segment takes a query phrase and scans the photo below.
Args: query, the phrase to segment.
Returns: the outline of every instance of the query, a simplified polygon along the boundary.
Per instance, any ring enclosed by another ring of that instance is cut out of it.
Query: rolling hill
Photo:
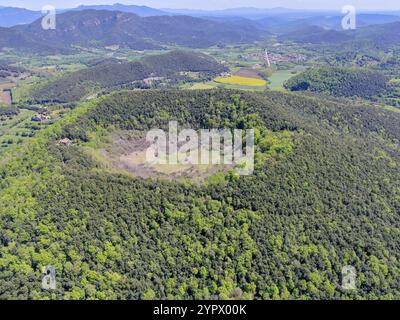
[[[281,41],[286,41],[288,40],[301,43],[322,44],[326,43],[331,44],[343,43],[352,39],[352,37],[342,32],[334,30],[326,29],[322,27],[317,26],[313,26],[301,25],[293,31],[281,35],[277,38]]]
[[[376,45],[381,48],[385,49],[400,46],[400,22],[395,22],[391,23],[378,25],[373,25],[358,29],[353,32],[355,38],[361,40],[372,41]]]
[[[333,96],[358,97],[370,98],[383,93],[388,89],[388,78],[378,72],[364,69],[348,68],[322,67],[307,70],[291,78],[285,83],[285,87],[292,91],[308,91],[328,94]]]
[[[112,60],[107,60],[92,67],[66,75],[34,92],[31,96],[38,101],[49,101],[66,102],[80,99],[85,96],[96,92],[102,89],[110,89],[116,87],[128,86],[135,83],[139,86],[144,86],[143,80],[147,78],[152,79],[161,78],[172,78],[177,77],[180,72],[198,72],[208,75],[215,75],[227,70],[224,66],[220,64],[213,58],[204,54],[185,51],[174,51],[161,55],[148,56],[138,62],[127,62]]]

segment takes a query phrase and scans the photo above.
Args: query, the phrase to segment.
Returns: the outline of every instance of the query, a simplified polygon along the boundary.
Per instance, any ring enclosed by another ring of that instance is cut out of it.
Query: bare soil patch
[[[259,79],[263,79],[259,73],[255,70],[251,69],[247,69],[243,68],[235,72],[234,75],[244,77]]]
[[[10,81],[8,81],[0,80],[0,103],[3,103],[7,105],[11,105],[12,103],[12,98],[10,90],[14,87],[15,87],[15,83]]]
[[[115,169],[126,171],[136,176],[144,178],[156,178],[179,179],[183,178],[188,179],[198,179],[202,180],[219,172],[226,172],[234,167],[231,165],[226,165],[222,164],[216,165],[186,164],[152,164],[147,161],[146,153],[151,144],[146,141],[145,133],[136,131],[122,131],[113,133],[111,141],[113,141],[101,150],[101,154]],[[196,157],[199,154],[193,153],[192,156]],[[169,152],[167,147],[167,157],[169,157]],[[178,151],[180,146],[178,144]]]

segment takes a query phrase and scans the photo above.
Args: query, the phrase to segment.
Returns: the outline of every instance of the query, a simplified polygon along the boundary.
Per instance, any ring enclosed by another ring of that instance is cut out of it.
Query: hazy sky
[[[395,9],[400,10],[400,0],[383,0],[379,1],[375,0],[300,0],[195,0],[113,0],[23,0],[0,0],[0,6],[6,6],[23,7],[33,9],[39,9],[45,5],[52,5],[58,8],[68,8],[77,6],[81,4],[111,4],[116,2],[126,4],[145,5],[157,8],[174,8],[209,9],[219,9],[233,7],[258,7],[263,8],[282,7],[306,9],[339,9],[345,5],[352,5],[360,9],[373,9],[382,10]]]

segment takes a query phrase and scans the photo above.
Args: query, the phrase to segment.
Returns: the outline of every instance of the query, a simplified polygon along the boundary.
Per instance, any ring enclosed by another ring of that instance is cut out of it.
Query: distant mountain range
[[[298,10],[283,8],[274,8],[266,9],[247,7],[241,7],[239,8],[235,8],[220,10],[215,10],[211,11],[207,10],[201,10],[179,9],[161,9],[165,12],[172,14],[179,14],[195,16],[212,17],[239,17],[255,19],[264,17],[269,16],[287,14],[298,13],[306,11],[304,10]]]
[[[318,15],[314,12],[300,14],[296,11],[279,8],[261,11],[260,14],[275,12],[276,16],[265,17],[261,19],[252,19],[234,16],[238,9],[224,10],[226,16],[195,17],[184,15],[163,15],[164,11],[141,6],[128,6],[116,4],[111,6],[83,6],[57,14],[57,30],[42,30],[40,13],[21,9],[0,8],[0,15],[9,13],[5,25],[11,24],[12,17],[18,17],[20,24],[9,28],[0,27],[0,50],[5,47],[42,54],[67,53],[73,52],[78,47],[97,47],[116,46],[138,50],[149,50],[166,48],[170,46],[180,46],[192,48],[205,48],[210,46],[249,43],[262,40],[274,34],[282,41],[287,40],[303,43],[329,43],[334,44],[357,40],[369,40],[386,46],[398,42],[400,31],[400,16],[377,14],[360,14],[357,19],[358,27],[357,31],[345,32],[341,29],[341,15],[326,16]],[[243,15],[254,13],[253,8],[243,8]],[[28,25],[21,22],[34,17],[36,13],[36,20]],[[22,15],[17,14],[19,9]],[[118,9],[123,11],[113,11]]]
[[[272,18],[268,17],[256,21],[272,32],[277,33],[281,33],[295,31],[302,27],[306,27],[317,26],[326,29],[341,31],[343,31],[342,24],[343,15],[317,15],[319,16],[304,17],[300,19],[293,19],[292,17],[284,16],[280,16]],[[360,28],[371,25],[385,24],[400,21],[400,16],[379,14],[357,14],[356,21],[357,28]]]
[[[142,17],[154,16],[167,15],[171,15],[170,13],[157,9],[152,8],[147,6],[125,5],[117,3],[113,5],[89,5],[91,6],[82,5],[76,8],[67,10],[70,11],[96,10],[119,11],[129,13],[133,13],[138,15]]]
[[[120,4],[116,4],[112,5],[94,5],[88,6],[82,5],[76,8],[68,9],[63,9],[57,10],[59,14],[71,11],[97,10],[118,11],[129,13],[133,13],[143,17],[165,15],[171,15],[173,14],[156,9],[145,6],[126,5]],[[26,9],[20,8],[8,7],[0,6],[0,27],[10,27],[23,24],[29,24],[33,22],[43,16],[42,11],[34,11]]]
[[[43,14],[39,11],[33,11],[25,9],[20,8],[4,7],[0,7],[0,27],[11,27],[17,25],[30,23],[40,18]]]
[[[368,42],[374,46],[383,49],[387,49],[396,46],[400,46],[400,21],[392,23],[366,26],[358,28],[355,30],[339,31],[316,26],[307,26],[299,27],[293,31],[282,34],[277,38],[281,41],[287,41],[287,40],[300,43],[323,44],[353,44],[355,47],[364,45]]]
[[[57,15],[57,30],[42,30],[40,19],[30,24],[0,29],[0,48],[5,47],[15,48],[26,51],[39,52],[44,54],[51,53],[65,53],[72,50],[74,46],[92,47],[117,46],[138,50],[157,49],[170,45],[176,45],[195,48],[203,48],[215,45],[221,45],[241,43],[249,43],[261,39],[266,33],[251,25],[241,24],[239,28],[235,23],[214,21],[205,19],[186,16],[161,16],[141,17],[135,14],[115,11],[83,10],[85,11],[71,11]]]
[[[342,32],[334,30],[328,30],[321,27],[315,26],[304,26],[306,27],[299,28],[294,31],[286,33],[277,38],[281,41],[289,40],[300,43],[305,43],[318,44],[329,43],[333,44],[347,41],[352,40],[352,37]]]
[[[264,26],[268,26],[277,30],[281,30],[282,26],[289,28],[292,24],[297,25],[301,22],[310,25],[314,25],[336,29],[340,27],[340,22],[342,18],[340,11],[303,10],[299,10],[284,8],[275,8],[267,9],[246,7],[212,11],[202,10],[178,9],[157,9],[146,6],[126,5],[117,3],[112,5],[82,5],[76,8],[71,8],[58,10],[59,14],[71,11],[100,10],[117,11],[136,14],[142,17],[170,15],[186,15],[196,17],[225,19],[240,18],[250,19],[260,21]],[[9,27],[22,24],[28,24],[33,22],[42,16],[42,12],[18,8],[0,7],[0,27]],[[364,26],[374,24],[388,23],[400,20],[400,12],[392,12],[360,12],[358,16],[359,20],[359,26]]]

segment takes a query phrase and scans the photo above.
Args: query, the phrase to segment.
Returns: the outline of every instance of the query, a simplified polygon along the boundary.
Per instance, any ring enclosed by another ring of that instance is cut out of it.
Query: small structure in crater
[[[64,138],[60,140],[59,143],[61,145],[68,146],[72,145],[72,141],[68,138]]]

